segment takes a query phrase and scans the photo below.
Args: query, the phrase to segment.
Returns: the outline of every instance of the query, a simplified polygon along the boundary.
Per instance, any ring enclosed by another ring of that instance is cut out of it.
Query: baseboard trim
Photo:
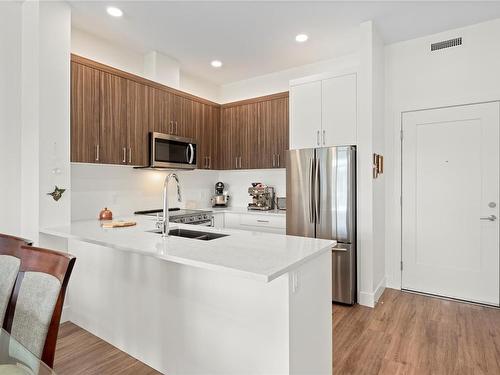
[[[359,295],[358,303],[361,305],[372,308],[375,307],[374,300],[374,294],[372,293],[360,292]]]
[[[384,277],[380,282],[376,289],[374,294],[374,298],[375,304],[378,303],[379,300],[381,296],[386,288],[386,278]]]
[[[60,323],[63,323],[71,320],[70,317],[70,306],[63,306]]]
[[[384,277],[377,286],[374,292],[370,293],[364,292],[360,292],[359,295],[359,299],[358,303],[361,305],[373,308],[375,307],[380,297],[383,293],[386,287],[386,278]]]

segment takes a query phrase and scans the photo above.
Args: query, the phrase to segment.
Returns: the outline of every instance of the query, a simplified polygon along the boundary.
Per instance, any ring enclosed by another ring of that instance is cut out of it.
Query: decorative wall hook
[[[61,198],[63,194],[66,190],[67,189],[62,189],[55,186],[55,188],[53,192],[46,194],[51,196],[56,202]]]

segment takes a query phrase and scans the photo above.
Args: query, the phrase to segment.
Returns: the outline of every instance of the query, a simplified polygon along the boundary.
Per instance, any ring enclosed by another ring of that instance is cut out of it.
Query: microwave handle
[[[187,151],[187,155],[191,154],[188,157],[188,163],[191,164],[193,163],[194,157],[194,148],[192,144],[189,144],[188,147]]]

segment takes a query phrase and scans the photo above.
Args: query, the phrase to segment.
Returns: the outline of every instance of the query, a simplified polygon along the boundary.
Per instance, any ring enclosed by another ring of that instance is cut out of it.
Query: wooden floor
[[[334,374],[358,374],[377,375],[413,374],[417,375],[426,374],[447,375],[500,374],[500,310],[406,293],[388,289],[384,293],[375,309],[360,306],[348,307],[334,305],[333,318],[334,353],[333,352]],[[71,323],[64,323],[61,328],[56,356],[55,369],[58,375],[99,374],[104,375],[127,374],[146,375],[159,373],[110,345]]]
[[[387,289],[375,309],[358,306],[353,308],[334,306],[334,360],[334,374],[412,374],[416,375],[425,374],[447,375],[500,374],[500,310],[468,304],[455,302]]]
[[[146,375],[161,374],[146,365],[72,323],[66,322],[61,325],[57,345],[54,368],[55,372],[59,375],[112,375],[117,374],[130,375],[134,374],[141,375]]]

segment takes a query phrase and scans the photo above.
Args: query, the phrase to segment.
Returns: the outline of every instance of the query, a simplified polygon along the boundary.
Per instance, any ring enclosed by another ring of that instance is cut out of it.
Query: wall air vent
[[[456,38],[444,41],[433,43],[431,45],[431,51],[434,51],[443,49],[462,45],[462,37],[457,37],[459,38]]]

